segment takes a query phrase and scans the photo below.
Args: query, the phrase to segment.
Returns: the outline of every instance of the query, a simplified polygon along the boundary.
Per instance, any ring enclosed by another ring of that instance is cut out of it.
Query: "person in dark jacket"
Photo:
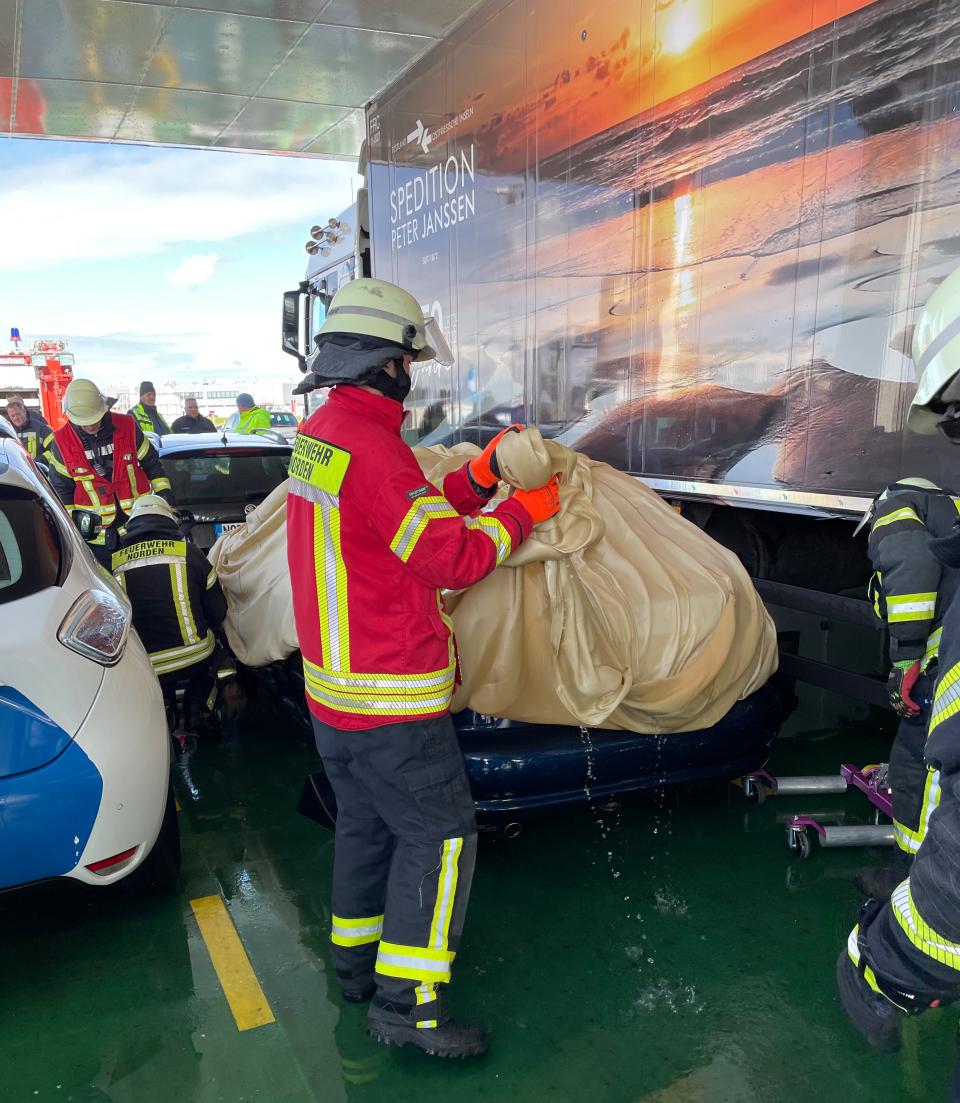
[[[137,498],[148,493],[160,494],[171,505],[175,505],[172,489],[158,454],[131,416],[110,412],[110,403],[90,379],[76,378],[69,384],[64,397],[64,409],[68,422],[54,432],[45,456],[50,466],[50,481],[60,500],[70,512],[80,509],[98,514],[102,529],[86,539],[99,562],[109,568],[111,555],[118,545],[118,532]]]
[[[46,441],[52,432],[51,427],[36,410],[28,410],[20,397],[14,397],[9,400],[7,406],[7,416],[17,433],[19,440],[30,455],[35,459],[43,456]]]
[[[174,433],[187,433],[191,434],[209,432],[215,432],[216,428],[212,421],[200,415],[197,400],[193,398],[185,399],[184,414],[173,422],[170,430]]]
[[[153,383],[149,381],[144,381],[139,385],[140,402],[129,410],[128,414],[136,420],[142,431],[147,432],[152,432],[161,437],[171,432],[171,429],[156,407],[156,391]]]
[[[149,494],[136,500],[121,538],[121,547],[112,554],[111,569],[125,590],[132,604],[134,625],[148,653],[170,709],[176,710],[176,692],[184,686],[184,718],[187,729],[195,731],[214,704],[219,675],[229,676],[235,673],[215,635],[227,613],[227,603],[214,568],[197,546],[186,541],[174,510],[160,496]]]

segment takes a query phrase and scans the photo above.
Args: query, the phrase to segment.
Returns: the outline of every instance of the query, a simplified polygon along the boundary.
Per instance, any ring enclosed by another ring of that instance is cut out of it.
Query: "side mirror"
[[[82,509],[74,509],[71,514],[73,522],[83,539],[88,542],[96,538],[101,532],[103,527],[101,517],[96,512]]]
[[[283,297],[282,326],[282,350],[297,359],[301,372],[306,371],[306,362],[301,340],[302,327],[301,316],[301,304],[308,288],[305,281],[300,284],[298,289],[284,292]]]

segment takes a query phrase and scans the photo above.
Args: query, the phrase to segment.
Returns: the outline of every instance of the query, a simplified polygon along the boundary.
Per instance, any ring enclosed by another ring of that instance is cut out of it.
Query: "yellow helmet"
[[[317,344],[322,345],[325,337],[337,335],[371,337],[408,351],[414,361],[437,360],[441,363],[452,364],[453,358],[435,318],[425,316],[418,302],[411,294],[394,284],[374,278],[359,278],[346,283],[336,293],[327,311],[325,321],[316,336]]]
[[[179,517],[175,510],[159,494],[144,494],[134,502],[129,513],[129,520],[144,516],[162,516],[179,523]]]
[[[955,402],[960,402],[960,295],[960,267],[945,279],[929,298],[914,329],[912,351],[919,382],[908,413],[907,424],[912,431],[923,434],[933,434],[947,413],[946,407]]]
[[[99,421],[107,412],[110,404],[94,382],[84,378],[75,378],[69,384],[64,394],[63,406],[64,412],[71,423],[81,426],[91,425]]]

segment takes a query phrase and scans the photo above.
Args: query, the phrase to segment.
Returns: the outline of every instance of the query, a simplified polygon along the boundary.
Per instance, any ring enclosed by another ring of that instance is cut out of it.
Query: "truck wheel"
[[[172,785],[168,789],[168,795],[161,827],[156,841],[150,853],[129,879],[131,886],[142,893],[157,894],[172,891],[178,882],[181,863],[181,849],[174,791]]]

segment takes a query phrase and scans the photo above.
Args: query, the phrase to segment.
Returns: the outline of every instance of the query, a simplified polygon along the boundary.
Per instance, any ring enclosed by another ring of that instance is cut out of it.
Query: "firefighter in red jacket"
[[[450,357],[441,335],[410,294],[378,279],[357,279],[337,292],[318,337],[312,383],[333,388],[326,404],[302,424],[292,460],[287,511],[288,556],[307,697],[319,751],[338,802],[332,907],[333,958],[345,998],[356,1003],[372,998],[367,1029],[380,1042],[415,1045],[442,1057],[480,1054],[487,1046],[482,1028],[448,1020],[443,994],[461,935],[476,856],[475,811],[449,711],[457,676],[456,645],[440,589],[461,589],[481,580],[518,547],[538,521],[545,521],[560,509],[557,479],[537,490],[518,492],[488,512],[481,512],[500,482],[494,440],[482,454],[447,476],[441,489],[429,484],[400,433],[411,362]]]
[[[51,484],[68,510],[82,509],[99,515],[101,530],[87,540],[97,560],[109,569],[112,554],[118,547],[118,532],[136,499],[148,493],[158,494],[171,505],[175,505],[170,482],[165,473],[159,456],[131,416],[110,412],[107,400],[93,381],[80,378],[72,380],[65,391],[63,406],[68,421],[52,434],[52,443],[47,454],[51,468]]]

